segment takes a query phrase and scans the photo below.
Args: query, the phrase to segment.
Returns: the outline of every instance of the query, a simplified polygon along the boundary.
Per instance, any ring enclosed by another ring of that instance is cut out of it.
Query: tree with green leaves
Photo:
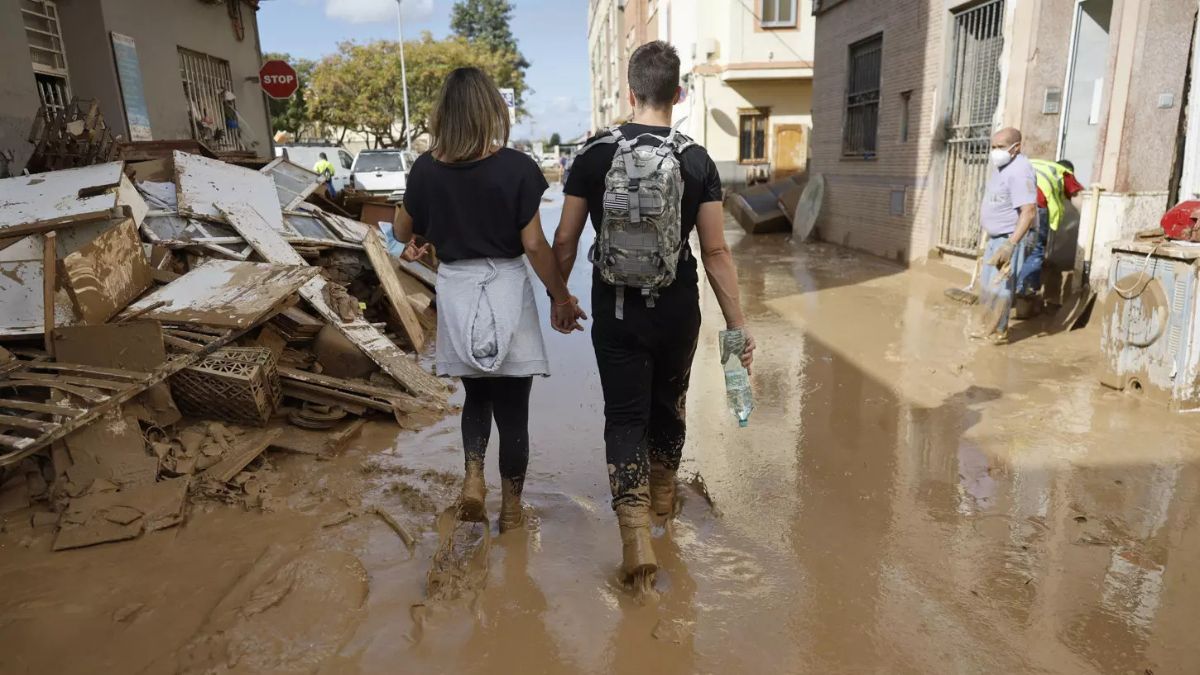
[[[561,145],[562,142],[560,134],[557,132],[553,132],[548,141],[548,145],[553,146]]]
[[[458,0],[452,8],[451,29],[454,33],[472,43],[483,44],[511,60],[513,76],[509,79],[496,79],[497,86],[514,88],[518,113],[525,113],[523,97],[524,89],[524,75],[530,64],[520,52],[510,24],[513,7],[509,0]]]
[[[307,102],[307,87],[316,63],[308,59],[294,59],[287,53],[268,53],[263,56],[264,60],[281,60],[290,64],[297,73],[298,87],[293,96],[287,99],[279,99],[269,98],[269,110],[271,118],[272,132],[285,131],[291,134],[297,142],[302,140],[306,134],[316,135],[319,121],[311,117]]]
[[[342,129],[342,142],[347,130],[368,134],[373,147],[397,147],[405,137],[402,91],[398,42],[382,40],[363,44],[348,42],[339,44],[338,53],[324,57],[312,71],[308,102],[311,115],[332,126]],[[411,118],[414,138],[427,131],[428,119],[440,88],[447,75],[457,67],[477,66],[498,82],[511,82],[519,94],[525,90],[523,75],[506,55],[460,37],[436,40],[426,31],[419,39],[404,42]]]

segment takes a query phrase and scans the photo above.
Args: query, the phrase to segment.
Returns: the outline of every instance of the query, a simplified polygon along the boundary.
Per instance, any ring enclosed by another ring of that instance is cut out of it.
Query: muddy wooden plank
[[[227,482],[231,480],[264,451],[281,432],[281,429],[272,429],[249,435],[244,438],[241,446],[228,451],[221,461],[207,469],[201,476],[221,482]]]
[[[65,360],[54,362],[29,362],[25,364],[27,370],[31,372],[45,370],[47,371],[73,373],[102,376],[124,382],[141,382],[148,376],[142,371],[69,362]]]
[[[96,493],[72,499],[60,519],[60,530],[53,545],[55,551],[135,538],[145,531],[152,531],[178,525],[183,521],[189,480],[186,476],[119,491]]]
[[[283,427],[280,434],[271,443],[270,448],[299,454],[320,455],[324,456],[340,454],[358,434],[366,423],[366,419],[360,417],[340,423],[334,430],[309,430],[290,425]]]
[[[363,241],[364,249],[388,300],[390,309],[400,323],[415,351],[420,352],[424,347],[424,333],[416,313],[408,301],[407,295],[397,276],[392,260],[378,232],[370,229]]]
[[[11,451],[26,452],[36,443],[35,439],[0,434],[0,448],[4,448]]]
[[[130,323],[67,327],[56,330],[54,344],[56,358],[59,362],[146,372],[152,371],[167,360],[161,325],[154,321],[135,321]]]
[[[7,238],[48,231],[72,224],[117,217],[124,213],[119,208],[117,189],[121,184],[123,162],[111,162],[92,166],[0,179],[0,237]]]
[[[69,292],[77,314],[88,324],[98,324],[106,322],[154,284],[136,225],[132,219],[127,219],[62,260],[63,284]]]
[[[0,414],[0,426],[44,432],[53,430],[57,426],[55,423],[29,418]]]
[[[260,172],[271,177],[274,183],[280,207],[285,210],[293,209],[305,200],[322,183],[319,175],[280,156],[262,168]]]
[[[0,389],[9,388],[19,389],[24,388],[45,388],[59,391],[76,396],[90,403],[101,404],[108,400],[108,396],[94,389],[76,386],[57,380],[52,375],[40,378],[26,377],[20,380],[0,379]]]
[[[129,387],[131,383],[66,375],[53,375],[33,373],[14,372],[8,374],[9,380],[21,381],[35,383],[40,383],[48,381],[103,390],[115,391]]]
[[[303,382],[375,398],[386,401],[396,398],[403,398],[411,395],[399,389],[382,387],[366,383],[334,377],[288,367],[281,366],[278,371],[281,378]]]
[[[410,304],[418,315],[429,311],[434,303],[434,291],[409,273],[400,271],[396,275],[408,298]],[[397,269],[399,260],[394,262]]]
[[[71,392],[92,403],[84,414],[64,421],[57,429],[41,436],[31,443],[22,443],[21,447],[0,456],[0,467],[12,465],[63,438],[73,432],[90,424],[100,416],[130,400],[152,386],[164,381],[180,370],[196,363],[201,359],[239,337],[244,331],[229,330],[225,335],[214,338],[195,353],[178,355],[148,375],[144,381],[130,384],[125,388],[105,396],[87,388],[63,383],[52,377],[46,377],[37,385]],[[0,389],[11,386],[20,387],[35,384],[26,380],[0,381]]]
[[[180,278],[149,293],[130,306],[123,315],[136,313],[155,303],[166,302],[162,306],[145,312],[142,317],[153,320],[236,328],[249,328],[266,318],[287,302],[300,287],[319,273],[317,269],[309,267],[303,261],[297,266],[210,259],[205,261]]]
[[[410,275],[424,284],[430,289],[435,289],[436,285],[437,273],[420,262],[403,260],[397,260],[397,264],[400,270]]]
[[[46,319],[44,312],[46,284],[43,273],[45,266],[43,241],[41,235],[35,235],[21,240],[20,244],[5,251],[0,262],[0,336],[15,337],[43,335]],[[56,283],[54,310],[54,324],[59,327],[79,323],[66,290]]]
[[[174,160],[178,210],[181,214],[224,222],[225,218],[218,204],[242,204],[262,210],[277,233],[283,231],[282,214],[278,201],[274,180],[268,175],[221,161],[183,152],[176,151],[173,155]]]
[[[432,375],[426,372],[375,327],[360,318],[345,322],[327,302],[325,290],[328,282],[322,277],[315,277],[300,288],[300,294],[320,315],[373,360],[385,372],[411,393],[443,401],[447,395],[445,387]],[[272,262],[288,265],[306,265],[302,257],[250,207],[244,205],[222,206],[231,224],[262,257]]]
[[[0,398],[0,408],[4,408],[29,412],[42,413],[75,417],[83,414],[86,410],[65,406],[13,399]]]
[[[393,412],[393,407],[387,402],[377,400],[367,397],[313,384],[295,381],[286,381],[282,385],[284,395],[301,400],[326,405],[339,406],[354,414],[363,415],[368,408],[387,413]]]
[[[56,233],[49,232],[44,235],[43,243],[42,286],[43,320],[43,340],[45,349],[52,357],[54,354],[53,346],[55,322],[55,296],[57,285]]]
[[[137,417],[117,409],[109,411],[95,422],[67,436],[64,441],[68,449],[71,462],[65,473],[75,494],[90,487],[93,481],[100,479],[106,480],[122,488],[152,483],[156,480],[159,468],[158,458],[147,451],[146,444]]]

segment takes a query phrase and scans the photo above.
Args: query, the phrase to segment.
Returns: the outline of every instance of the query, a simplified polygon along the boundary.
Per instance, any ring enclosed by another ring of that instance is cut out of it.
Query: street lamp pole
[[[398,27],[399,47],[402,82],[406,150],[412,150],[411,127],[409,115],[409,107],[407,81],[405,64],[404,49],[402,6],[403,0],[396,0],[398,11]]]

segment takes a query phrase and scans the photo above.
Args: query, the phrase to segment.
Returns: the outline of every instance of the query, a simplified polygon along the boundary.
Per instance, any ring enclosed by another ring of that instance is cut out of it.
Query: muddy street
[[[1095,328],[994,347],[963,338],[964,310],[941,295],[958,278],[929,268],[910,271],[826,245],[795,247],[779,234],[750,238],[728,225],[758,352],[753,378],[757,408],[743,430],[726,410],[717,347],[720,313],[709,291],[701,289],[705,320],[688,403],[689,435],[681,475],[689,480],[680,517],[655,533],[658,601],[637,601],[617,580],[620,551],[604,467],[600,386],[588,338],[546,332],[554,376],[533,385],[532,450],[526,497],[532,512],[524,531],[496,534],[499,489],[494,440],[487,459],[491,532],[472,526],[438,529],[438,514],[456,498],[463,457],[456,416],[412,434],[379,423],[338,458],[273,455],[272,507],[266,514],[197,503],[183,526],[128,542],[53,553],[48,532],[11,530],[0,537],[0,671],[7,673],[319,672],[324,673],[786,673],[885,672],[1194,673],[1200,671],[1196,608],[1200,601],[1200,434],[1195,419],[1100,387],[1093,372],[1098,353]],[[591,269],[576,266],[571,290],[586,300]],[[548,231],[559,221],[557,198],[541,211]],[[388,521],[416,537],[411,552]]]

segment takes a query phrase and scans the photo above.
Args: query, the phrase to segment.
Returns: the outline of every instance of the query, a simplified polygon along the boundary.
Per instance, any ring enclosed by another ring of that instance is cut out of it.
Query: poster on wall
[[[128,36],[113,32],[111,34],[114,56],[129,132],[129,141],[147,141],[153,139],[147,105],[145,98],[139,61],[134,40]]]

